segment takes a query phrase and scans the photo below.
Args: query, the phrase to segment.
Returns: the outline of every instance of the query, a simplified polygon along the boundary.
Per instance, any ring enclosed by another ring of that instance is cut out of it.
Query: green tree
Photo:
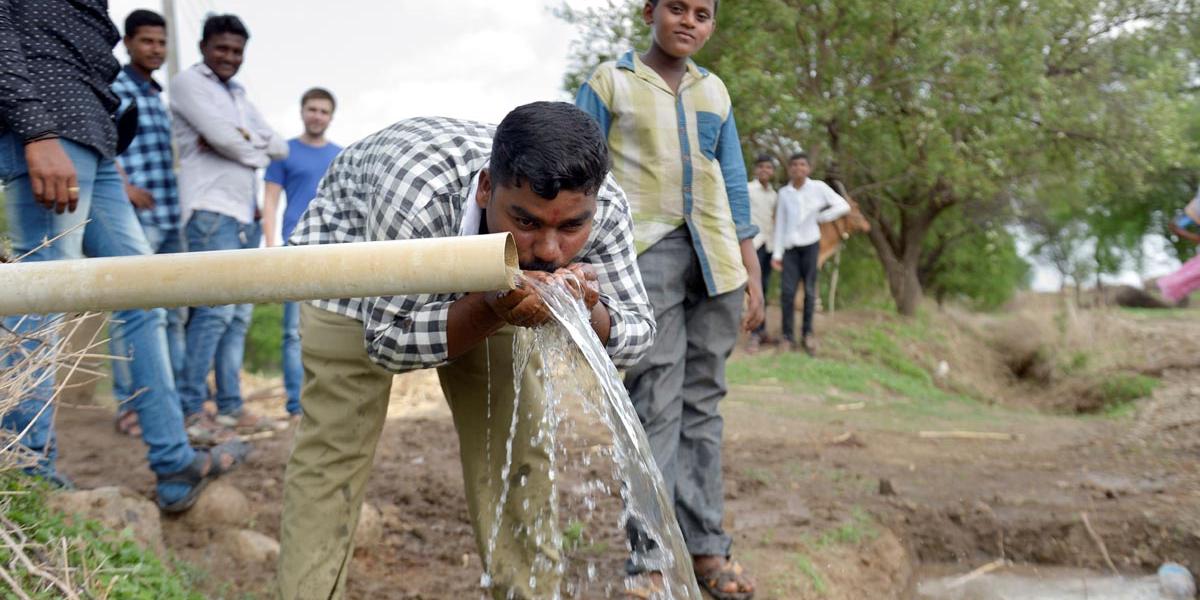
[[[732,93],[744,145],[781,156],[802,146],[861,203],[873,226],[869,239],[900,313],[915,312],[931,273],[946,273],[955,245],[996,243],[1011,225],[1052,198],[1062,204],[1046,213],[1081,221],[1088,235],[1104,234],[1104,245],[1094,258],[1110,266],[1127,259],[1152,219],[1119,220],[1138,209],[1149,180],[1171,168],[1185,169],[1189,144],[1180,123],[1188,97],[1197,18],[1194,0],[1054,0],[1032,3],[1021,0],[912,0],[880,3],[874,0],[742,0],[722,4],[716,33],[698,60],[719,73]],[[589,20],[583,34],[616,43],[624,30]],[[611,18],[624,22],[637,1],[614,7]],[[1074,189],[1076,197],[1052,191]],[[966,219],[960,227],[942,222]]]

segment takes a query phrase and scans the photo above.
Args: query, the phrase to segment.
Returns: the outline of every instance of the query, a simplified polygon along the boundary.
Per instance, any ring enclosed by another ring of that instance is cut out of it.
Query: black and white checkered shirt
[[[419,118],[401,121],[346,148],[331,164],[315,197],[288,242],[297,245],[457,236],[473,175],[487,166],[495,129],[493,125],[442,118]],[[633,239],[631,214],[626,197],[610,175],[598,195],[596,216],[589,240],[573,262],[591,263],[598,273],[602,300],[614,320],[607,349],[617,367],[633,366],[651,346],[655,329],[653,314],[639,273]],[[317,307],[364,322],[366,352],[380,365],[395,372],[439,366],[447,362],[447,322],[450,305],[463,294],[418,295],[314,301]]]

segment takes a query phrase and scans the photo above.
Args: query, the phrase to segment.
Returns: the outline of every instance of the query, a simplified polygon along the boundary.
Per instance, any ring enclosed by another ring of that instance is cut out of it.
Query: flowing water
[[[653,598],[699,600],[701,596],[691,568],[691,560],[675,518],[671,502],[641,426],[618,373],[590,325],[590,315],[585,306],[571,295],[566,284],[546,285],[526,279],[522,283],[536,287],[552,313],[555,321],[536,329],[521,329],[514,340],[513,375],[519,401],[522,376],[534,356],[541,360],[536,376],[546,403],[530,443],[548,452],[551,506],[535,510],[533,530],[550,534],[549,544],[561,550],[561,557],[538,556],[529,584],[541,598],[586,598],[619,596],[624,590],[623,580],[639,587],[649,584],[647,577],[626,579],[624,559],[630,547],[626,532],[627,523],[637,523],[643,537],[650,541],[639,562],[663,575],[662,589]],[[511,414],[492,416],[509,420],[502,490],[484,560],[486,571],[480,582],[486,589],[496,576],[492,557],[502,527],[523,527],[501,521],[512,490],[513,445],[521,415],[538,419],[536,410],[517,401]],[[559,590],[538,590],[539,582],[563,579]]]

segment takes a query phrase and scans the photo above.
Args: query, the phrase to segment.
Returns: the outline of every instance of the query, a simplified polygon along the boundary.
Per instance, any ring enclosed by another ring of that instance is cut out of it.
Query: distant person
[[[75,0],[71,2],[32,1],[0,3],[0,164],[14,252],[29,262],[98,257],[148,255],[152,253],[114,162],[121,139],[113,115],[121,103],[110,87],[121,68],[111,51],[120,36],[102,0]],[[206,451],[189,446],[173,380],[161,309],[115,311],[110,326],[131,348],[130,382],[140,392],[127,400],[139,419],[151,469],[156,475],[157,505],[166,512],[181,512],[192,506],[207,483],[243,461],[249,448],[241,441],[219,445]],[[2,422],[7,431],[24,432],[19,441],[41,458],[29,471],[65,488],[70,482],[57,472],[54,421],[54,373],[44,373],[38,384]],[[4,327],[20,336],[47,325],[59,315],[5,316]],[[0,358],[5,369],[18,368],[25,354],[15,351]],[[24,352],[37,351],[37,341],[21,343]],[[131,135],[134,128],[120,128]]]
[[[1200,256],[1196,256],[1184,262],[1179,269],[1172,273],[1156,279],[1156,284],[1163,296],[1171,303],[1178,303],[1182,301],[1200,286]],[[1200,190],[1198,190],[1195,197],[1186,205],[1182,213],[1175,218],[1169,225],[1169,230],[1180,238],[1195,244],[1200,244],[1200,235],[1192,229],[1200,227]]]
[[[126,17],[124,44],[131,60],[118,74],[111,88],[121,102],[121,112],[135,103],[138,117],[136,135],[127,149],[117,157],[118,165],[126,175],[125,191],[134,206],[152,253],[169,254],[183,251],[178,191],[174,168],[170,114],[162,97],[163,88],[153,77],[153,73],[162,66],[167,54],[167,29],[165,19],[155,12],[141,9],[132,12]],[[135,393],[130,380],[128,360],[117,360],[112,364],[114,395],[122,407],[118,410],[117,429],[133,436],[139,434],[136,413],[123,403]],[[186,308],[166,309],[166,335],[174,379],[179,382],[183,374]],[[114,356],[130,358],[130,348],[118,334],[111,337]]]
[[[613,155],[613,175],[630,197],[640,269],[658,322],[657,339],[644,360],[626,373],[625,383],[663,475],[700,584],[718,599],[752,597],[755,587],[742,566],[730,558],[732,541],[724,529],[724,492],[721,466],[723,419],[718,406],[726,394],[725,366],[741,330],[754,331],[764,319],[762,291],[745,169],[730,96],[722,80],[690,60],[715,31],[717,0],[648,0],[643,7],[643,20],[652,30],[652,46],[641,56],[632,51],[599,66],[580,90],[575,101],[598,122]],[[661,549],[631,520],[632,555],[628,570],[633,576],[646,572],[652,589],[661,578]]]
[[[764,304],[767,293],[771,271],[772,242],[777,196],[773,181],[775,171],[774,160],[770,155],[760,154],[756,160],[754,170],[754,179],[748,182],[752,222],[759,230],[753,240],[760,268]],[[767,333],[765,317],[762,324],[752,332],[746,351],[756,352],[761,344],[772,342]]]
[[[288,141],[289,153],[286,159],[272,161],[265,173],[265,197],[263,209],[263,228],[267,247],[274,246],[277,234],[286,241],[317,192],[317,187],[333,159],[341,152],[342,147],[326,140],[325,133],[331,122],[337,105],[333,94],[324,88],[314,87],[303,93],[300,103],[304,134]],[[301,410],[300,396],[303,372],[299,334],[299,303],[288,302],[283,305],[282,365],[288,415],[294,420],[299,417]],[[281,229],[276,226],[281,191],[287,193]]]
[[[428,294],[315,301],[301,305],[301,341],[304,360],[303,412],[286,470],[277,595],[282,599],[343,597],[357,523],[377,445],[386,418],[394,373],[436,367],[457,430],[469,516],[480,554],[490,575],[490,595],[497,600],[558,597],[563,564],[549,467],[552,453],[535,435],[544,412],[539,353],[514,377],[513,339],[519,329],[539,326],[551,318],[537,290],[524,287],[506,292]],[[605,142],[587,115],[567,103],[539,102],[514,108],[498,126],[452,119],[424,118],[403,120],[350,146],[335,159],[289,243],[303,245],[464,236],[506,232],[514,235],[520,267],[533,277],[570,274],[581,281],[594,332],[617,367],[631,366],[647,351],[654,333],[652,314],[637,268],[629,209],[622,191],[607,176],[609,157]],[[522,482],[504,495],[504,465],[509,464]]]
[[[782,337],[790,350],[801,349],[811,356],[816,354],[817,345],[813,331],[820,238],[820,223],[833,221],[849,213],[851,208],[848,202],[822,181],[809,178],[811,168],[808,155],[800,151],[790,157],[788,167],[789,183],[779,190],[775,222],[772,262],[773,269],[782,271],[781,287]],[[804,287],[803,318],[800,343],[796,342],[794,328],[796,290],[801,281]]]
[[[256,169],[267,167],[271,160],[287,157],[288,145],[267,123],[247,97],[244,86],[232,80],[241,66],[249,33],[240,19],[233,15],[212,15],[204,22],[200,49],[203,61],[178,74],[171,83],[171,105],[176,142],[180,157],[179,184],[186,245],[188,252],[252,248],[259,246]],[[273,422],[244,408],[238,380],[252,305],[194,306],[186,330],[187,357],[179,391],[190,433],[197,440],[220,439],[222,426],[245,432],[272,429]],[[207,374],[215,368],[218,374],[217,415],[215,419],[202,409],[208,396]]]

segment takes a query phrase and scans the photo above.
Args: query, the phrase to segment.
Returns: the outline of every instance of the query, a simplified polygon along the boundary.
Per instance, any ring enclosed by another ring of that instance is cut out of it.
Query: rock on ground
[[[217,543],[227,549],[238,561],[261,563],[274,561],[278,558],[280,550],[280,543],[268,536],[252,530],[244,529],[222,529],[216,535]]]
[[[245,494],[236,487],[225,481],[218,480],[209,484],[201,494],[195,505],[181,516],[182,521],[194,530],[212,530],[230,527],[240,527],[249,522],[253,515],[251,504]]]
[[[354,537],[354,548],[359,549],[369,549],[383,540],[383,518],[381,512],[370,503],[364,502],[361,510],[359,522]]]
[[[47,503],[51,509],[79,518],[98,521],[106,527],[118,531],[129,530],[136,541],[144,547],[158,554],[162,554],[163,544],[159,510],[154,503],[125,488],[109,486],[90,490],[59,492],[51,495]]]

